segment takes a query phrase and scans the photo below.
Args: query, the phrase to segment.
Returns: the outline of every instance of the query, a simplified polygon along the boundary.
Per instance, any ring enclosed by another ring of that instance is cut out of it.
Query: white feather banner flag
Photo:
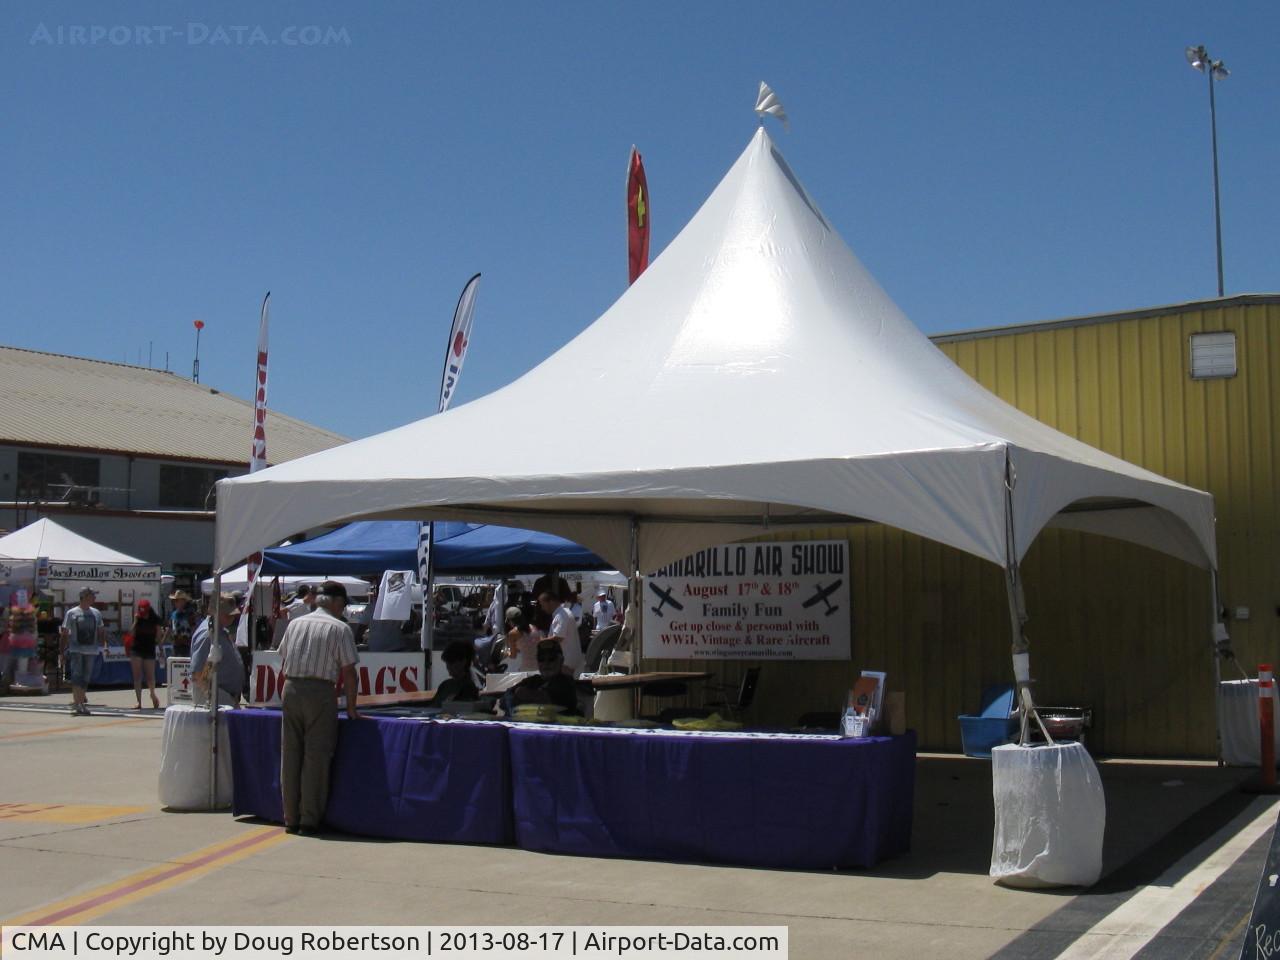
[[[447,346],[437,410],[441,413],[446,411],[453,397],[469,345],[479,281],[481,274],[477,272],[465,285],[456,308]],[[419,536],[417,557],[419,582],[423,585],[423,620],[421,634],[421,648],[430,651],[432,644],[432,574],[431,553],[434,535],[432,522],[424,522],[419,524]]]
[[[776,94],[763,80],[760,85],[755,111],[762,119],[767,115],[780,120],[785,130],[789,131],[789,121],[784,108]]]

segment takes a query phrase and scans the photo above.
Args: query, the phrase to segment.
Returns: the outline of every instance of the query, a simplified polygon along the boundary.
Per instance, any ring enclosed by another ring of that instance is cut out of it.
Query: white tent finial
[[[760,84],[755,111],[760,118],[761,125],[766,115],[772,116],[781,121],[785,131],[789,131],[789,124],[787,114],[775,92],[770,88],[768,84],[762,81]]]

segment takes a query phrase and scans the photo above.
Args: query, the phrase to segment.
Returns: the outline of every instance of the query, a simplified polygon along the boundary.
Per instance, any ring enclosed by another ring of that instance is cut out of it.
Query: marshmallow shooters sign
[[[847,541],[826,541],[732,544],[701,551],[651,574],[645,579],[643,638],[645,656],[672,659],[742,659],[847,660],[850,656],[850,629],[851,619]]]

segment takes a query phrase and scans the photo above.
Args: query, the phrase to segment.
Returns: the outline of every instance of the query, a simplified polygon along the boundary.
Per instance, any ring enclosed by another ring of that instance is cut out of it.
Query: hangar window
[[[30,451],[18,451],[17,463],[16,499],[28,501],[55,501],[84,504],[98,501],[99,458],[85,457]]]
[[[1191,372],[1192,379],[1227,378],[1235,376],[1237,372],[1236,347],[1236,335],[1232,332],[1192,334],[1190,338]]]
[[[214,483],[228,476],[228,470],[192,466],[161,464],[159,470],[159,504],[160,508],[175,509],[208,510],[215,508],[216,500],[212,494]]]

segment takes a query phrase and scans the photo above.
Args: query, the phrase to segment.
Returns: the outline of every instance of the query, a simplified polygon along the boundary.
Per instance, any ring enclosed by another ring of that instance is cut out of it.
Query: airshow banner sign
[[[644,657],[673,659],[849,660],[850,656],[850,590],[847,540],[730,544],[701,551],[646,576],[643,597],[643,629]]]

